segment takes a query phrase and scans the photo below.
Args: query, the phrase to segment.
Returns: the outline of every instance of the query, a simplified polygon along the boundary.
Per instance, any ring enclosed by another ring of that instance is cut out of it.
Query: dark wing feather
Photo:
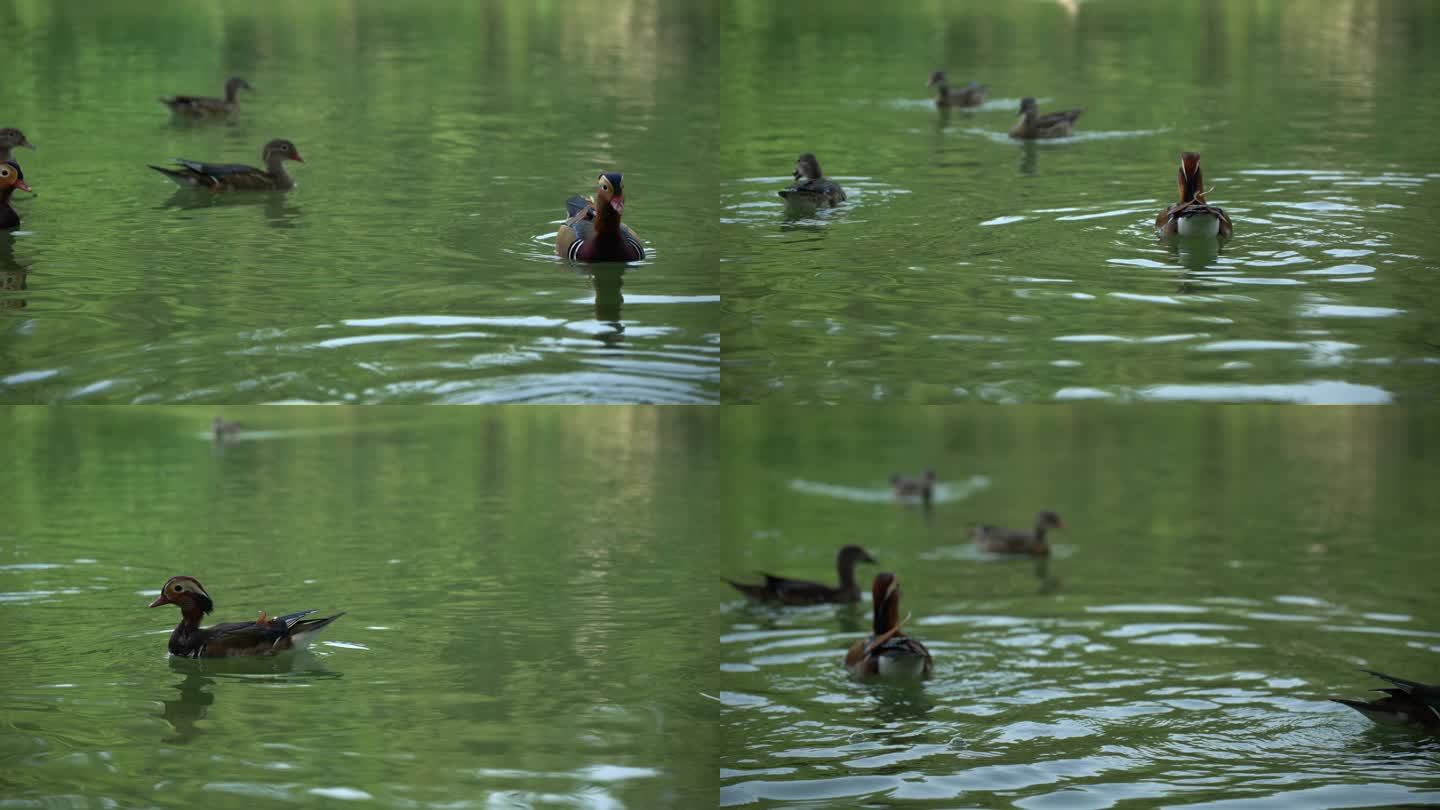
[[[264,174],[263,170],[244,164],[213,164],[176,157],[175,162],[196,172],[210,176],[215,177],[246,173],[257,173]]]

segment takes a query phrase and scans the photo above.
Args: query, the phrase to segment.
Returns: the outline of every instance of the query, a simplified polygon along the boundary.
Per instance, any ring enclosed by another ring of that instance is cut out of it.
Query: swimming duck
[[[798,157],[793,174],[795,181],[790,187],[777,193],[789,202],[796,202],[821,206],[835,206],[847,199],[844,191],[838,183],[824,177],[820,166],[814,154],[806,153]]]
[[[29,192],[33,190],[24,181],[24,175],[17,163],[8,160],[0,163],[0,230],[17,228],[20,224],[19,214],[10,205],[11,196],[16,189]]]
[[[985,100],[989,90],[986,86],[973,81],[960,88],[954,88],[949,85],[944,71],[936,69],[931,75],[926,87],[937,88],[936,107],[972,107],[981,105]]]
[[[341,613],[318,619],[302,618],[318,611],[308,610],[270,618],[261,610],[257,621],[218,624],[207,628],[199,627],[202,616],[211,612],[214,606],[212,599],[197,580],[188,576],[174,576],[166,581],[159,596],[149,604],[151,608],[171,604],[177,605],[182,611],[182,619],[170,636],[168,647],[170,654],[181,657],[204,658],[271,655],[303,646],[312,635],[345,614]]]
[[[238,434],[242,428],[238,423],[225,421],[221,416],[216,416],[212,421],[212,432],[213,436],[216,441],[221,441],[228,437]]]
[[[839,549],[836,560],[839,582],[838,588],[820,583],[775,576],[760,572],[765,579],[764,583],[748,584],[725,580],[750,599],[766,603],[797,606],[830,603],[852,603],[859,600],[860,592],[854,576],[854,568],[859,562],[872,563],[876,562],[861,546],[851,544]]]
[[[0,132],[0,161],[12,161],[12,149],[20,147],[32,149],[36,148],[26,137],[22,131],[14,128],[2,128]]]
[[[237,190],[256,191],[287,191],[294,187],[294,182],[284,169],[284,161],[304,162],[293,143],[284,139],[273,139],[262,148],[264,170],[241,164],[211,164],[179,158],[175,162],[183,168],[175,169],[151,165],[151,168],[161,173],[183,188],[199,188],[217,192]]]
[[[897,473],[891,475],[889,480],[896,497],[918,496],[928,502],[933,494],[933,488],[936,481],[936,472],[932,469],[926,469],[923,478],[907,478]]]
[[[599,174],[595,196],[593,201],[577,195],[566,201],[567,219],[559,228],[556,238],[556,254],[572,260],[597,262],[612,261],[637,261],[645,259],[645,251],[637,235],[621,222],[624,206],[623,174],[616,172]]]
[[[867,638],[855,641],[845,656],[845,666],[852,676],[862,679],[875,676],[888,677],[928,678],[933,668],[932,657],[922,643],[905,635],[901,630],[899,611],[900,590],[898,578],[894,573],[879,573],[872,583],[873,617],[872,634]]]
[[[1021,139],[1040,139],[1065,137],[1070,135],[1075,122],[1084,112],[1083,107],[1055,113],[1050,113],[1043,116],[1039,115],[1036,101],[1032,96],[1022,99],[1018,114],[1022,117],[1009,131],[1010,137]]]
[[[1232,222],[1221,208],[1206,203],[1199,152],[1183,152],[1177,175],[1179,202],[1162,210],[1156,217],[1155,228],[1159,236],[1206,236],[1228,238],[1232,232]]]
[[[1058,513],[1046,510],[1036,514],[1035,528],[1031,531],[1007,529],[983,524],[976,526],[971,535],[977,547],[983,551],[996,554],[1016,554],[1040,557],[1049,555],[1051,550],[1046,537],[1046,530],[1065,528]]]
[[[1400,678],[1369,670],[1362,670],[1390,683],[1393,687],[1373,690],[1386,693],[1386,697],[1371,701],[1363,701],[1334,698],[1330,699],[1356,710],[1375,723],[1383,725],[1396,725],[1420,729],[1432,733],[1440,733],[1440,686],[1425,684]]]
[[[243,78],[236,76],[228,79],[225,84],[223,99],[208,97],[179,95],[169,98],[161,98],[160,102],[165,105],[178,117],[197,119],[209,118],[228,115],[238,110],[237,94],[241,90],[253,90],[252,86]]]

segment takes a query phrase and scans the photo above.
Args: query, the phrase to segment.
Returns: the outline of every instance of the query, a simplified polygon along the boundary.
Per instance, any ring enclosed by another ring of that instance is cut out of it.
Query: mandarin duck
[[[908,478],[897,473],[891,475],[889,481],[896,497],[908,497],[919,496],[926,502],[930,501],[933,495],[933,488],[936,481],[936,472],[932,469],[926,469],[923,478]]]
[[[949,85],[944,71],[936,69],[931,75],[926,87],[935,88],[937,93],[936,107],[972,107],[981,105],[985,100],[989,90],[986,86],[973,81],[960,88],[954,88]]]
[[[174,115],[181,118],[202,119],[230,115],[238,110],[237,94],[241,90],[253,90],[252,86],[244,79],[237,76],[229,78],[225,84],[223,99],[210,97],[177,95],[169,98],[161,98],[160,102],[169,108]]]
[[[242,429],[240,424],[226,421],[221,416],[216,416],[212,421],[212,433],[215,441],[220,441],[238,434]]]
[[[0,161],[12,161],[12,149],[22,147],[32,149],[37,149],[34,145],[30,143],[22,131],[14,128],[2,128],[0,132]]]
[[[1029,531],[1008,529],[983,524],[975,527],[972,532],[972,538],[977,548],[988,553],[1026,555],[1036,557],[1047,557],[1051,550],[1046,537],[1047,529],[1060,529],[1065,527],[1058,513],[1046,510],[1036,514],[1035,529]]]
[[[898,578],[894,573],[879,573],[872,583],[873,618],[872,633],[868,638],[855,641],[846,654],[845,665],[852,676],[862,680],[873,677],[928,678],[933,670],[933,659],[925,646],[902,632],[899,611],[900,590]]]
[[[318,619],[302,618],[318,611],[309,610],[268,618],[262,609],[256,621],[217,624],[207,628],[200,628],[202,617],[213,610],[213,601],[200,583],[190,576],[175,576],[166,581],[160,594],[148,607],[176,604],[182,612],[182,618],[170,636],[168,647],[170,654],[181,657],[204,658],[243,656],[267,656],[304,646],[312,635],[345,614],[341,613]]]
[[[241,164],[211,164],[179,158],[175,161],[182,168],[176,169],[150,165],[151,168],[161,173],[183,188],[205,189],[215,192],[239,190],[246,191],[287,191],[294,187],[294,182],[284,169],[284,161],[304,162],[293,143],[284,139],[273,139],[262,148],[263,169]]]
[[[1334,702],[1340,703],[1358,711],[1376,724],[1403,726],[1423,730],[1433,734],[1440,734],[1440,686],[1424,684],[1370,670],[1362,670],[1394,685],[1393,687],[1374,690],[1385,693],[1387,697],[1366,701],[1331,698]]]
[[[1018,114],[1022,117],[1009,131],[1010,137],[1020,139],[1042,139],[1066,137],[1070,135],[1075,122],[1084,112],[1083,107],[1055,113],[1051,113],[1041,116],[1038,112],[1036,100],[1032,97],[1022,99]]]
[[[33,190],[25,183],[23,174],[17,162],[8,161],[0,162],[0,230],[12,229],[19,227],[21,221],[18,213],[10,204],[11,196],[16,189],[29,192]]]
[[[838,588],[820,583],[776,576],[760,572],[765,579],[763,583],[749,584],[725,580],[749,599],[763,603],[796,606],[832,603],[853,603],[859,600],[860,592],[855,580],[854,569],[859,562],[872,563],[876,562],[861,546],[852,544],[841,547],[837,553],[836,564],[839,581]]]
[[[1178,235],[1228,238],[1232,232],[1232,222],[1221,208],[1206,203],[1199,152],[1183,152],[1177,176],[1179,202],[1162,210],[1156,217],[1155,226],[1158,236],[1162,237]]]
[[[847,199],[846,194],[839,184],[825,177],[814,154],[805,152],[797,159],[793,173],[795,182],[787,188],[778,192],[786,201],[817,206],[835,206]]]
[[[560,226],[556,236],[556,255],[572,260],[592,262],[619,261],[639,261],[645,259],[645,251],[639,237],[621,221],[624,205],[623,177],[620,172],[600,174],[593,202],[577,195],[566,201],[567,220]]]

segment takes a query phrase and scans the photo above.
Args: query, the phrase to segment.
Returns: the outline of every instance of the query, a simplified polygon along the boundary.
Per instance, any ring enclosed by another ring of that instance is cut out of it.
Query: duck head
[[[4,128],[0,130],[0,147],[7,149],[22,147],[33,149],[37,148],[31,143],[30,143],[22,131],[14,128]]]
[[[861,562],[874,564],[877,561],[871,557],[865,549],[858,545],[851,544],[842,547],[837,554],[837,559],[841,567],[852,567],[857,563]]]
[[[793,176],[797,181],[802,179],[813,180],[819,179],[823,176],[822,171],[817,159],[813,153],[803,153],[797,160]]]
[[[1177,179],[1179,188],[1180,202],[1187,203],[1199,197],[1203,203],[1203,178],[1200,166],[1200,154],[1196,152],[1183,152],[1180,157],[1180,164],[1177,174]]]
[[[237,76],[233,76],[226,81],[225,88],[225,93],[227,100],[234,101],[239,90],[253,90],[253,87],[243,78]]]
[[[927,88],[932,88],[938,86],[945,86],[947,83],[945,72],[940,69],[933,71],[927,83]]]
[[[268,166],[272,161],[277,163],[284,160],[292,160],[298,162],[304,162],[295,146],[291,141],[284,139],[275,139],[265,144],[262,150],[262,158]]]
[[[876,575],[872,584],[873,622],[872,631],[874,635],[882,635],[899,623],[899,603],[901,592],[898,577],[894,573],[884,572]]]
[[[1053,511],[1046,510],[1037,513],[1035,526],[1045,528],[1063,529],[1064,525],[1059,515]]]
[[[214,607],[213,601],[200,583],[191,576],[174,576],[166,581],[159,596],[149,604],[150,608],[171,604],[179,606],[185,619],[191,619],[198,621],[202,614],[211,613]]]
[[[608,206],[617,216],[623,214],[624,203],[623,190],[623,177],[621,173],[615,172],[599,174],[595,202],[597,209]]]
[[[1035,97],[1026,97],[1021,100],[1020,106],[1018,111],[1018,115],[1028,117],[1034,116],[1038,114],[1038,106]]]
[[[32,188],[24,182],[24,176],[18,164],[13,161],[0,162],[0,190],[17,189],[28,192],[32,192]]]

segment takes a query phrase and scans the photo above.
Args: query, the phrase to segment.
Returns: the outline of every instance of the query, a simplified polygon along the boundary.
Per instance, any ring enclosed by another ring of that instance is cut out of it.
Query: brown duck
[[[944,70],[936,70],[931,75],[926,87],[935,88],[937,93],[936,107],[973,107],[982,104],[988,95],[988,88],[984,85],[972,81],[963,87],[957,88],[949,86]]]
[[[996,554],[1011,554],[1044,557],[1050,554],[1051,549],[1046,537],[1047,529],[1059,529],[1064,528],[1062,520],[1056,512],[1046,510],[1036,514],[1035,529],[1029,531],[1002,528],[983,524],[975,527],[972,533],[972,537],[977,547],[983,551]]]
[[[1156,217],[1155,228],[1159,236],[1203,236],[1228,238],[1233,230],[1231,220],[1220,207],[1206,204],[1199,152],[1183,152],[1181,156],[1177,177],[1179,193],[1179,202],[1162,210]]]
[[[1009,131],[1010,137],[1020,139],[1045,139],[1070,136],[1075,122],[1084,112],[1083,107],[1060,112],[1040,115],[1036,101],[1032,96],[1022,99],[1019,111],[1020,119]]]
[[[794,182],[787,188],[778,192],[780,196],[790,202],[821,206],[835,206],[847,199],[845,192],[839,184],[825,177],[815,155],[811,153],[806,153],[799,156],[793,171]]]
[[[33,144],[29,142],[24,133],[18,129],[12,128],[2,128],[0,132],[0,162],[12,160],[12,149],[17,148],[28,148],[32,150],[36,148]]]
[[[345,614],[341,613],[318,619],[302,618],[317,611],[308,610],[270,618],[261,610],[256,621],[218,624],[207,628],[199,627],[203,615],[212,612],[214,603],[198,580],[188,576],[175,576],[166,581],[160,594],[148,607],[176,604],[182,612],[182,619],[170,636],[168,648],[171,655],[193,658],[210,658],[244,656],[267,656],[304,646],[312,635]]]
[[[831,603],[852,603],[859,600],[860,592],[855,580],[854,569],[859,562],[875,563],[874,559],[860,546],[851,544],[839,549],[836,560],[839,583],[838,588],[815,582],[786,578],[760,572],[765,579],[764,583],[749,584],[725,580],[750,599],[764,603],[797,606]]]
[[[873,618],[872,635],[853,643],[845,658],[845,666],[852,676],[861,679],[876,677],[928,679],[933,669],[933,661],[928,649],[919,641],[905,635],[901,630],[899,611],[900,590],[898,577],[892,573],[879,573],[872,583]]]
[[[911,497],[918,496],[928,503],[932,499],[934,486],[936,482],[936,472],[932,469],[927,469],[922,478],[910,478],[902,476],[898,473],[892,474],[889,480],[894,494],[898,497]]]
[[[0,230],[5,230],[17,228],[21,221],[18,213],[9,203],[15,189],[29,192],[33,190],[24,181],[24,175],[17,163],[7,160],[0,163]]]
[[[284,139],[276,139],[266,143],[261,153],[264,170],[241,164],[212,164],[177,158],[178,169],[150,165],[151,168],[161,173],[183,188],[207,189],[214,192],[233,191],[287,191],[294,187],[294,181],[283,168],[286,161],[304,162],[293,143]]]
[[[1362,670],[1390,683],[1392,687],[1375,690],[1386,694],[1386,697],[1365,701],[1331,698],[1335,702],[1340,703],[1358,711],[1376,724],[1402,726],[1423,730],[1432,734],[1440,734],[1440,686],[1429,685],[1368,670]]]
[[[242,426],[235,422],[226,421],[221,416],[215,416],[212,421],[212,434],[215,441],[222,441],[227,438],[237,435],[241,432]]]
[[[599,174],[595,196],[593,201],[577,195],[566,201],[567,218],[556,233],[556,252],[558,256],[577,261],[596,262],[619,261],[639,261],[645,259],[645,251],[639,238],[630,228],[621,222],[624,208],[623,174],[616,172]]]
[[[179,95],[168,98],[161,98],[160,102],[168,107],[176,117],[194,119],[204,119],[230,115],[238,110],[237,94],[241,90],[254,90],[245,79],[238,77],[230,77],[225,83],[224,98]]]

